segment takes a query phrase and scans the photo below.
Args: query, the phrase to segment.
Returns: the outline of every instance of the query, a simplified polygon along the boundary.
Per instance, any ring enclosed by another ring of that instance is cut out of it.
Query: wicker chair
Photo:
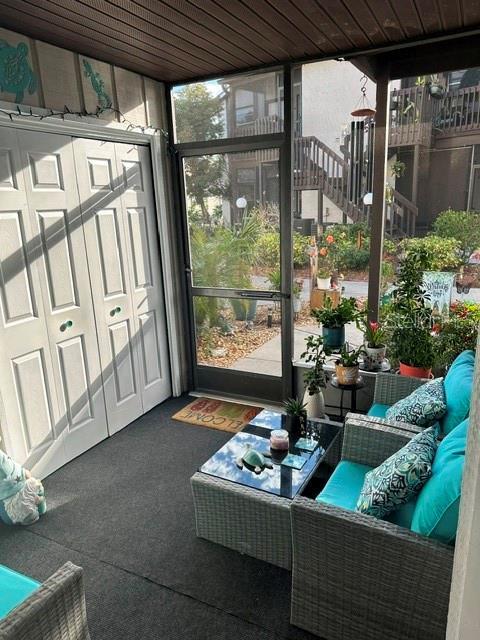
[[[391,406],[409,395],[420,386],[428,382],[428,379],[415,378],[388,373],[381,373],[376,376],[373,403],[378,404]],[[386,419],[372,416],[366,416],[358,414],[349,414],[357,418],[362,418],[365,422],[373,425],[377,424],[390,425],[399,428],[417,432],[418,428],[407,423],[390,422]]]
[[[83,577],[83,570],[68,561],[49,578],[33,593],[23,602],[0,621],[0,640],[90,640],[87,623]]]
[[[296,497],[292,506],[293,566],[291,623],[329,640],[444,640],[447,617],[454,549],[445,545],[388,522],[302,497]],[[375,467],[409,441],[413,434],[386,424],[373,425],[350,415],[346,422],[342,458]]]

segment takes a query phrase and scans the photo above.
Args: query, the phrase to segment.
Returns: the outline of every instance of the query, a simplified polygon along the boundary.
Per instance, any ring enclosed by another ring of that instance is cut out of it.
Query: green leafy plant
[[[335,308],[331,298],[326,298],[322,309],[316,308],[311,310],[311,315],[325,328],[339,328],[350,322],[360,320],[364,313],[358,309],[355,298],[352,297],[348,298],[343,298]]]
[[[475,351],[477,342],[478,330],[480,322],[480,304],[464,302],[454,302],[450,308],[450,317],[438,325],[433,326],[438,335],[435,341],[435,365],[439,368],[448,368],[459,354],[463,351],[468,349]]]
[[[255,246],[255,257],[256,263],[263,267],[272,268],[276,267],[280,261],[280,235],[278,231],[274,230],[263,231],[259,236]],[[309,244],[309,237],[295,232],[293,235],[293,260],[295,268],[305,268],[309,263],[309,259],[307,251]]]
[[[329,352],[325,348],[322,336],[318,335],[311,335],[306,338],[306,348],[305,352],[301,354],[301,358],[305,360],[305,362],[313,364],[313,367],[307,370],[304,376],[305,387],[310,395],[314,395],[322,389],[326,387],[326,375],[324,369],[324,365]]]
[[[391,165],[391,173],[392,177],[394,177],[399,178],[404,176],[406,169],[406,165],[403,161],[397,160]]]
[[[304,403],[297,397],[291,398],[283,402],[284,407],[287,415],[294,416],[301,416],[305,415],[306,407],[306,403]]]
[[[416,254],[421,260],[421,269],[433,271],[452,271],[457,269],[462,264],[461,249],[460,241],[452,237],[442,237],[435,235],[430,235],[420,238],[409,238],[402,241],[400,247],[408,255]]]
[[[428,369],[434,364],[434,338],[431,331],[431,310],[425,306],[426,295],[422,285],[422,277],[425,255],[423,250],[415,253],[407,254],[402,262],[398,279],[390,302],[383,311],[388,338],[389,352],[393,360],[410,366]]]
[[[339,353],[339,357],[337,363],[345,367],[353,367],[358,365],[360,356],[365,353],[363,345],[356,349],[351,349],[348,343],[344,343],[341,348]]]
[[[433,224],[435,234],[443,239],[455,239],[459,244],[462,261],[466,264],[470,255],[480,247],[480,212],[449,209],[440,213]]]

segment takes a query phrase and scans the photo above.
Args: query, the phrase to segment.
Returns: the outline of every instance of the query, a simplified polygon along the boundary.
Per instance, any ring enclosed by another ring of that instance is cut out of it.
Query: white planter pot
[[[326,289],[330,289],[330,285],[331,279],[330,277],[326,278],[323,278],[317,277],[317,288],[325,290]]]
[[[325,413],[325,404],[322,390],[313,395],[309,395],[308,389],[304,395],[303,401],[306,406],[307,419],[316,418],[324,418],[326,414]]]
[[[298,313],[301,311],[302,303],[300,297],[295,296],[293,299],[293,309],[294,313]]]
[[[364,362],[366,369],[372,371],[379,370],[382,364],[385,359],[386,353],[386,346],[382,345],[381,347],[374,347],[376,348],[365,346],[366,355],[365,353],[364,358]]]

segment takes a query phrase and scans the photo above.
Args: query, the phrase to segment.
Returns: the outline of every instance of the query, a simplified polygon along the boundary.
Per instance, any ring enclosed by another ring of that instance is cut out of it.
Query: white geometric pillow
[[[387,420],[404,422],[416,425],[422,427],[427,427],[432,425],[446,413],[447,409],[443,378],[437,378],[419,387],[407,397],[402,399],[388,409],[385,416]]]

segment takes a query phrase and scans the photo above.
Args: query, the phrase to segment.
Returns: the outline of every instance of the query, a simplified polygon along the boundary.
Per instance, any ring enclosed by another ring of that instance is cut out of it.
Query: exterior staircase
[[[342,157],[314,136],[307,136],[294,138],[294,177],[293,182],[294,190],[318,190],[341,210],[344,216],[354,222],[368,222],[370,207],[350,201],[348,192],[349,174],[351,164],[348,157]],[[393,238],[409,237],[415,235],[415,227],[418,210],[414,204],[394,189],[389,189],[386,195],[386,233]]]

